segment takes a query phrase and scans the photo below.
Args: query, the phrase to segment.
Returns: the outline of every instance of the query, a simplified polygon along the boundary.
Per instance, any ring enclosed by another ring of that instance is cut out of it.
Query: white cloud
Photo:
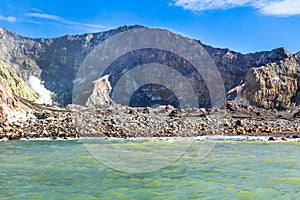
[[[46,14],[42,13],[27,13],[26,15],[30,17],[37,18],[47,19],[57,21],[64,21],[64,19],[60,17],[53,15]]]
[[[16,22],[16,18],[12,16],[4,17],[6,16],[0,15],[0,20],[5,21],[12,22]]]
[[[274,2],[273,2],[264,6],[260,8],[260,12],[266,15],[284,16],[288,16],[299,15],[300,13],[300,1],[298,0],[282,0],[284,1]]]
[[[180,6],[187,10],[200,11],[208,10],[221,9],[228,9],[230,8],[244,6],[250,3],[252,1],[250,0],[175,0],[174,3],[175,6]]]
[[[95,24],[83,23],[72,21],[65,19],[59,16],[42,13],[27,13],[26,16],[31,18],[40,19],[44,19],[60,23],[66,25],[78,26],[82,28],[87,28],[91,30],[98,31],[108,28],[102,25]]]
[[[252,7],[258,10],[262,14],[266,15],[281,16],[287,16],[300,15],[300,0],[172,0],[174,1],[170,4],[174,6],[182,7],[186,10],[197,11],[213,10],[222,9],[224,10],[227,9],[239,7]]]

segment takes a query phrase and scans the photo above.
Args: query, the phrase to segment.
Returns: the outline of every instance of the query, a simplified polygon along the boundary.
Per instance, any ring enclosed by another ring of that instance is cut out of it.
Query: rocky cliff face
[[[0,27],[0,59],[2,59],[16,70],[18,75],[22,77],[25,81],[28,80],[30,75],[38,76],[39,78],[41,71],[40,66],[36,63],[36,59],[42,51],[41,45],[38,44],[34,39],[24,38],[16,34],[6,30]]]
[[[30,111],[31,110],[18,99],[23,98],[27,99],[31,101],[36,101],[39,99],[39,95],[33,91],[31,89],[16,73],[14,69],[12,68],[6,63],[0,60],[0,122],[10,121],[25,120],[27,116]]]
[[[25,83],[23,79],[22,79],[16,74],[15,70],[6,63],[4,61],[0,60],[0,82],[5,89],[9,92],[17,96],[34,102],[39,100],[39,95],[35,92]]]
[[[299,65],[296,61],[295,57],[289,54],[289,57],[282,60],[278,62],[270,63],[264,66],[257,68],[251,68],[248,72],[246,76],[246,81],[243,88],[241,92],[241,96],[246,99],[252,104],[256,106],[261,107],[268,109],[276,108],[279,109],[284,109],[294,104],[299,104],[299,85],[300,69]]]
[[[30,108],[25,105],[14,95],[10,92],[0,83],[0,123],[2,123],[7,121],[11,122],[18,121],[26,120],[30,112]]]
[[[4,60],[11,65],[25,82],[29,84],[29,78],[32,76],[40,78],[44,83],[45,88],[49,90],[55,94],[53,101],[62,106],[72,103],[72,95],[75,78],[79,68],[86,56],[99,44],[106,39],[118,33],[131,29],[137,28],[141,26],[126,26],[100,33],[71,36],[70,35],[51,39],[37,39],[25,38],[1,28],[0,31],[0,59]],[[268,108],[274,108],[283,109],[291,105],[299,104],[300,83],[299,76],[300,52],[294,55],[281,48],[270,51],[247,54],[243,54],[226,49],[213,48],[198,41],[209,54],[216,64],[221,74],[225,84],[226,92],[232,91],[229,96],[230,99],[243,99],[257,106]],[[113,88],[115,83],[122,74],[127,65],[133,66],[151,62],[156,62],[166,65],[171,65],[182,73],[187,75],[193,73],[192,69],[186,61],[179,60],[176,56],[170,56],[166,52],[155,50],[151,51],[147,58],[145,50],[135,51],[134,55],[125,55],[122,59],[116,60],[105,73],[109,78],[109,83]],[[154,90],[161,94],[166,92],[166,89],[160,88],[156,89],[150,85],[141,88],[136,96],[141,98],[132,98],[132,105],[141,105],[140,99],[145,99],[141,102],[151,106],[152,97],[160,94],[151,95]],[[209,107],[209,102],[207,99],[207,89],[201,80],[201,76],[193,79],[189,79],[192,84],[199,85],[197,91],[203,98],[200,103],[205,107]],[[161,100],[164,104],[177,101],[172,97],[169,101]],[[161,102],[155,98],[156,104]],[[93,90],[89,91],[90,96]],[[236,86],[240,89],[235,90]]]
[[[19,76],[21,76],[28,84],[30,76],[39,77],[44,83],[45,88],[49,90],[55,94],[53,101],[62,106],[72,103],[72,98],[73,82],[76,77],[77,71],[84,59],[92,49],[104,40],[116,34],[132,28],[140,27],[138,26],[127,27],[129,26],[124,26],[117,29],[105,32],[90,34],[79,35],[73,36],[69,35],[57,38],[49,39],[34,39],[22,37],[16,34],[1,28],[0,29],[0,59],[4,60],[14,68]]]

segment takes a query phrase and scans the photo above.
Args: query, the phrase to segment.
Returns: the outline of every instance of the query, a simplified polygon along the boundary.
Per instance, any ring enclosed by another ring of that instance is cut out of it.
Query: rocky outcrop
[[[0,60],[0,122],[4,122],[8,121],[9,122],[26,120],[30,112],[30,108],[23,103],[20,99],[22,98],[27,99],[33,102],[39,100],[39,95],[33,91],[31,89],[16,73],[14,69],[12,68],[6,63]]]
[[[247,72],[245,83],[243,88],[241,92],[241,96],[249,101],[253,105],[264,108],[269,109],[285,109],[294,104],[298,104],[299,98],[298,99],[299,85],[300,69],[299,65],[296,61],[295,57],[289,54],[289,57],[276,63],[271,63],[261,67],[257,68],[252,68]]]
[[[211,47],[206,45],[202,44],[205,49],[209,54],[216,64],[222,76],[226,90],[226,92],[240,85],[245,82],[245,78],[247,73],[249,69],[259,67],[273,62],[277,62],[284,59],[288,57],[287,52],[284,48],[280,48],[269,51],[258,52],[256,53],[243,54],[227,49],[223,49]]]
[[[0,83],[0,122],[7,122],[22,121],[27,120],[28,116],[30,112],[30,109],[25,105],[15,96],[10,92]]]
[[[109,77],[110,76],[106,75],[95,81],[94,82],[94,87],[93,91],[91,95],[88,99],[86,103],[86,106],[92,108],[104,108],[109,106],[113,104],[113,102],[109,95],[112,89],[112,88],[109,81]]]
[[[291,106],[299,105],[299,82],[300,69],[298,59],[298,54],[294,55],[282,48],[280,48],[272,51],[264,53],[257,58],[256,65],[258,66],[249,68],[241,84],[228,91],[227,96],[228,100],[236,100],[240,102],[246,103],[267,109],[285,109]]]
[[[73,36],[69,35],[61,37],[49,39],[34,39],[22,37],[16,34],[1,28],[0,31],[0,59],[4,60],[14,68],[19,76],[27,83],[32,76],[39,78],[44,84],[45,88],[53,92],[53,99],[58,105],[63,106],[70,104],[72,101],[74,82],[79,68],[86,56],[99,44],[106,39],[118,33],[131,29],[138,28],[142,26],[124,26],[109,31],[91,34],[77,35]],[[226,90],[226,92],[231,91],[230,99],[244,100],[249,102],[254,105],[266,108],[272,108],[283,109],[290,105],[299,104],[299,95],[300,91],[298,74],[290,71],[299,68],[300,58],[300,52],[294,55],[281,48],[270,51],[259,52],[255,53],[243,54],[226,49],[215,48],[204,44],[198,41],[210,55],[221,73]],[[170,65],[181,73],[188,79],[198,96],[202,96],[199,103],[200,107],[210,107],[208,92],[205,84],[200,76],[195,78],[193,69],[187,61],[163,51],[142,49],[134,52],[114,61],[104,75],[110,75],[109,81],[113,90],[117,80],[127,71],[131,69],[126,67],[156,62],[165,65]],[[157,98],[168,92],[165,88],[156,88],[157,86],[148,85],[135,92],[136,98],[132,98],[131,104],[137,106],[143,106],[155,104],[171,104],[176,107],[176,98]],[[100,100],[95,102],[97,96],[94,96],[92,101],[90,98],[88,105],[102,105]],[[86,99],[93,93],[94,86],[92,84],[89,90]],[[107,97],[98,97],[103,98],[103,102],[107,101]],[[234,87],[241,87],[238,92]],[[154,95],[153,91],[160,91]],[[143,99],[143,102],[138,102],[139,99]],[[170,96],[175,95],[170,92]],[[298,63],[297,67],[294,63]]]
[[[0,59],[4,60],[8,64],[16,70],[17,74],[24,79],[26,83],[30,75],[40,77],[41,71],[40,67],[37,63],[36,57],[37,59],[40,55],[43,50],[42,45],[38,43],[34,39],[26,38],[20,36],[3,28],[0,28]]]
[[[0,81],[3,87],[4,88],[9,92],[19,97],[24,98],[31,101],[36,101],[39,99],[39,95],[35,92],[25,83],[23,79],[18,76],[13,68],[11,67],[6,63],[4,61],[0,60]]]
[[[300,51],[295,54],[296,59],[300,66]]]

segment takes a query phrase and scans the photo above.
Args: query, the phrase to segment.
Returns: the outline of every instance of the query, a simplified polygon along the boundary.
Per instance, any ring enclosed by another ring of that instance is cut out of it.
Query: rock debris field
[[[40,138],[61,139],[94,137],[121,138],[154,137],[188,137],[217,135],[230,136],[268,136],[270,141],[275,140],[300,139],[300,113],[297,109],[282,111],[270,111],[232,102],[228,102],[222,109],[176,109],[171,106],[160,106],[156,108],[134,108],[115,105],[104,109],[90,109],[75,105],[70,105],[65,108],[60,108],[52,106],[33,104],[31,106],[32,111],[27,120],[11,122],[0,122],[0,139],[16,140],[23,139],[35,139]]]

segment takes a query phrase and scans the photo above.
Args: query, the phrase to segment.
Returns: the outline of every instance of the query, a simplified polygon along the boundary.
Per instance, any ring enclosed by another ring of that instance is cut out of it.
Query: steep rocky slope
[[[38,77],[43,81],[46,88],[55,94],[54,101],[62,106],[72,103],[72,95],[75,78],[79,68],[86,56],[99,44],[106,39],[118,33],[131,29],[137,28],[141,26],[124,26],[116,29],[100,33],[71,36],[70,35],[57,38],[47,39],[37,39],[25,38],[1,28],[0,31],[0,59],[4,60],[14,68],[19,76],[23,78],[27,84],[31,76]],[[300,53],[293,55],[282,48],[269,51],[246,54],[243,54],[226,49],[214,48],[197,41],[204,47],[216,64],[220,72],[224,81],[226,92],[230,91],[228,99],[239,99],[243,98],[246,102],[265,108],[274,108],[283,109],[292,105],[299,104],[300,89],[299,88],[299,73]],[[114,63],[106,73],[109,77],[110,84],[113,88],[116,81],[124,71],[124,66],[133,65],[137,65],[156,61],[162,64],[171,65],[185,75],[193,73],[192,69],[187,61],[182,61],[166,52],[155,50],[150,51],[151,56],[146,57],[145,53],[150,54],[143,49],[131,55],[127,55]],[[142,98],[146,105],[151,105],[152,97],[158,94],[152,95],[153,87],[149,85],[139,91],[138,98],[133,98],[132,105],[141,105],[141,102],[136,102]],[[201,77],[191,80],[194,85],[199,85],[197,91],[203,97],[201,106],[209,107],[209,102],[207,99],[207,90],[201,81]],[[159,88],[160,94],[168,92],[165,88]],[[177,102],[173,99],[163,103],[173,102]]]
[[[63,106],[72,103],[72,98],[73,82],[76,76],[79,67],[86,56],[94,47],[107,38],[117,33],[133,28],[138,26],[129,27],[125,26],[114,30],[93,34],[88,34],[72,36],[71,35],[50,39],[34,39],[22,37],[16,34],[1,28],[0,29],[0,59],[2,59],[9,63],[26,82],[28,82],[30,76],[38,77],[44,82],[45,88],[55,93],[54,101]]]
[[[4,88],[6,88],[7,91],[17,96],[34,102],[38,100],[39,99],[39,95],[35,92],[26,84],[22,78],[21,78],[16,74],[15,70],[6,63],[4,61],[0,60],[0,82]]]
[[[21,98],[27,99],[33,102],[39,100],[39,95],[33,91],[31,89],[16,73],[15,70],[6,63],[0,60],[0,122],[22,120],[26,120],[30,112],[30,108],[29,108],[20,101],[20,97]]]
[[[20,103],[19,99],[10,92],[0,83],[0,123],[6,122],[7,121],[11,122],[15,121],[19,121],[26,120],[30,111],[30,109],[25,105],[21,102]]]

